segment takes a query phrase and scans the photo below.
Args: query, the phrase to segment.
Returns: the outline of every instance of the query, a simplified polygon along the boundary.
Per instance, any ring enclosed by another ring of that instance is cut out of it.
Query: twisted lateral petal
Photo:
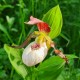
[[[35,18],[32,16],[30,16],[30,21],[24,23],[32,25],[36,24],[40,22],[44,22],[40,20],[36,18]]]
[[[37,50],[33,49],[35,50],[31,49],[31,47],[32,45],[36,43],[37,42],[33,42],[29,44],[24,50],[22,56],[22,60],[25,65],[29,66],[33,66],[43,61],[47,54],[48,50],[48,49],[45,42],[42,44],[41,44],[40,48],[36,49]]]
[[[50,28],[48,24],[38,19],[33,17],[33,16],[30,17],[30,21],[24,23],[32,25],[37,24],[39,32],[40,31],[42,31],[48,33],[50,32]]]

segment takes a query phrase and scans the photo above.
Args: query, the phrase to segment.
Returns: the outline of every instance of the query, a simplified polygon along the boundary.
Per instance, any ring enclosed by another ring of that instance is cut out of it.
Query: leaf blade
[[[49,36],[53,39],[59,35],[61,31],[62,25],[62,16],[61,11],[59,7],[59,5],[58,5],[54,7],[47,12],[44,16],[42,20],[48,23],[49,24],[51,28],[51,33],[50,31]]]
[[[0,30],[5,33],[6,37],[7,36],[11,43],[13,42],[6,28],[1,24],[0,25]]]
[[[40,64],[37,69],[39,70],[38,76],[40,79],[41,80],[53,80],[57,79],[57,78],[60,74],[64,68],[65,62],[64,60],[57,56],[53,57],[55,56],[53,56],[51,57],[43,62],[43,63]],[[56,64],[56,62],[57,62],[57,63]]]
[[[28,73],[27,74],[27,69],[23,63],[22,63],[20,55],[21,55],[21,51],[18,49],[16,49],[12,48],[5,44],[4,47],[4,48],[8,55],[8,57],[12,65],[19,75],[20,74],[24,79],[26,77]]]

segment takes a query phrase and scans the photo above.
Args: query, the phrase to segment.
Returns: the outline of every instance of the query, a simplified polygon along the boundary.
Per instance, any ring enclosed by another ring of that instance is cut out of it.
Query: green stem
[[[58,4],[58,0],[54,0],[56,4]]]
[[[22,34],[21,32],[19,39],[18,44],[20,44],[22,36]]]
[[[32,80],[35,80],[35,69],[34,71],[35,66],[33,66],[32,69]]]
[[[34,8],[35,10],[34,5],[34,0],[31,0],[32,4],[32,14],[34,17],[35,11]]]
[[[19,6],[20,11],[20,15],[21,19],[20,17],[20,23],[22,31],[19,38],[19,42],[17,43],[20,43],[22,38],[24,41],[25,36],[25,32],[24,19],[25,15],[23,11],[24,7],[24,3],[23,0],[19,0],[20,8]]]
[[[38,2],[36,0],[35,5],[35,9],[36,11],[37,10],[38,4],[37,5]],[[37,16],[37,12],[35,11],[35,15]]]
[[[64,34],[60,33],[60,36],[67,41],[66,47],[67,46],[69,46],[67,45],[71,42],[70,41]]]
[[[11,43],[13,43],[13,41],[10,36],[6,34]]]
[[[47,2],[45,1],[47,0],[42,1],[44,2],[44,9],[46,9]]]
[[[14,70],[13,66],[11,72],[10,76],[10,80],[12,80],[13,75],[14,71]]]

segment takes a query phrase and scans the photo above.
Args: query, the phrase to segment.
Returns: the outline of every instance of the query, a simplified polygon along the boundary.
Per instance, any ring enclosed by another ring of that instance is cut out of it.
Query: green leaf
[[[6,37],[7,36],[11,43],[13,42],[6,28],[1,24],[0,25],[0,30],[5,33]]]
[[[0,3],[0,12],[4,10],[6,8],[13,8],[13,6],[6,4],[8,5],[1,5]]]
[[[78,58],[76,55],[72,54],[68,54],[66,55],[68,59]]]
[[[28,71],[26,67],[22,62],[21,56],[22,54],[22,52],[24,50],[20,49],[15,49],[5,44],[4,47],[4,48],[8,55],[10,61],[12,65],[19,75],[20,74],[24,79],[26,77],[28,73],[26,72]]]
[[[5,70],[0,70],[0,78],[3,78],[7,76]]]
[[[65,62],[64,60],[57,56],[54,56],[50,57],[50,58],[46,60],[38,66],[38,70],[39,70],[38,74],[39,80],[56,80],[57,78],[60,74],[64,68]]]
[[[13,17],[6,16],[7,21],[9,28],[11,28],[14,22],[15,18]]]
[[[66,47],[67,46],[68,46],[70,42],[71,41],[67,38],[69,37],[67,37],[62,33],[60,33],[60,36],[67,41]]]
[[[61,75],[56,79],[59,80],[65,80],[63,76]]]
[[[50,25],[51,29],[51,33],[50,31],[49,36],[53,39],[59,35],[61,31],[62,25],[62,15],[58,4],[56,7],[54,7],[47,12],[44,16],[42,20],[46,22]]]

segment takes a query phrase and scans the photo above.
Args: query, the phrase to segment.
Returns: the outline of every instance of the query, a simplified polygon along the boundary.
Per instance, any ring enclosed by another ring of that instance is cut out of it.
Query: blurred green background
[[[21,80],[21,78],[13,69],[10,63],[7,55],[3,48],[3,46],[6,42],[6,44],[10,44],[14,43],[18,45],[22,43],[26,38],[29,34],[30,33],[35,30],[35,28],[24,24],[24,21],[28,21],[30,16],[32,15],[37,18],[42,19],[43,15],[50,9],[58,4],[59,4],[62,12],[63,20],[63,27],[60,36],[59,36],[55,39],[54,40],[59,48],[63,49],[65,54],[74,54],[80,57],[80,0],[60,0],[62,1],[54,0],[0,0],[0,80]],[[66,76],[64,80],[80,80],[80,62],[79,58],[71,61],[70,70],[65,74],[64,72],[63,75]]]

